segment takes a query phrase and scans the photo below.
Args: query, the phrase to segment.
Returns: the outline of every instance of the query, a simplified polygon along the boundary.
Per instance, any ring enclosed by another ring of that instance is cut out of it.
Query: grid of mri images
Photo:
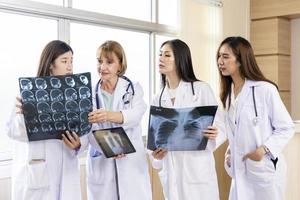
[[[20,91],[22,100],[24,117],[29,141],[32,141],[48,139],[61,139],[61,134],[67,130],[76,132],[80,136],[89,132],[91,128],[91,124],[88,123],[88,113],[92,111],[92,102],[91,79],[90,73],[82,73],[78,74],[61,76],[37,77],[31,77],[19,78]]]

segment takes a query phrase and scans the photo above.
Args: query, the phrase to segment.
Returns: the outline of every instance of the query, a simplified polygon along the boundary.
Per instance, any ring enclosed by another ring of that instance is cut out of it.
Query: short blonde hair
[[[105,41],[103,44],[102,43],[98,49],[99,54],[100,53],[99,57],[103,56],[107,58],[111,58],[113,52],[117,57],[121,66],[121,67],[118,71],[118,76],[123,76],[125,73],[127,68],[127,64],[126,57],[124,50],[121,45],[117,42],[116,41],[108,40],[109,41]]]

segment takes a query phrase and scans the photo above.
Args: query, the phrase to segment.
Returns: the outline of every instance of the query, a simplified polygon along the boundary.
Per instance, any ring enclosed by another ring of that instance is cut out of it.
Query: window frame
[[[155,88],[157,88],[155,80],[160,77],[155,77],[155,60],[157,57],[155,50],[156,49],[155,42],[156,34],[161,35],[167,35],[175,37],[178,36],[178,28],[158,23],[159,16],[158,15],[158,0],[151,0],[151,22],[132,19],[116,16],[81,10],[72,8],[72,0],[64,0],[64,6],[55,5],[32,1],[4,0],[0,0],[0,12],[4,12],[49,19],[58,20],[58,39],[62,40],[70,44],[70,24],[73,22],[98,26],[106,26],[111,28],[124,29],[130,31],[141,32],[145,32],[149,34],[149,55],[150,59],[149,68],[149,97],[148,101],[151,102],[153,95],[157,92]],[[0,164],[11,160],[12,156],[10,151],[0,151]],[[175,2],[179,4],[178,0]]]

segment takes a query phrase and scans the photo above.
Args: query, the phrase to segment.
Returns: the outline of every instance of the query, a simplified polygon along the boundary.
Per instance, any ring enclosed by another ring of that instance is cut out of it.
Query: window
[[[0,121],[0,157],[2,152],[6,152],[10,150],[10,144],[8,139],[5,134],[5,122],[8,120],[9,112],[10,114],[15,103],[15,96],[19,94],[18,77],[27,76],[35,76],[37,72],[38,63],[42,49],[51,40],[57,39],[57,20],[39,18],[8,13],[0,12],[0,19],[10,19],[8,20],[0,20],[1,33],[0,42],[0,65],[5,72],[5,73],[0,80],[1,87],[0,88],[0,94],[6,94],[1,96],[0,101],[1,108]]]
[[[50,41],[56,39],[64,40],[70,44],[74,51],[74,73],[90,71],[92,74],[92,79],[94,83],[99,79],[96,69],[96,51],[99,45],[106,40],[116,40],[122,45],[125,51],[128,62],[128,68],[125,75],[134,81],[139,81],[144,90],[144,99],[149,104],[153,94],[153,88],[160,86],[154,82],[155,76],[154,70],[155,60],[157,54],[156,50],[160,36],[157,36],[157,41],[152,43],[152,38],[156,38],[156,33],[174,35],[177,33],[176,28],[170,28],[169,25],[176,25],[177,15],[177,0],[163,3],[159,2],[164,0],[113,0],[109,1],[99,0],[89,0],[85,1],[73,0],[50,0],[16,1],[4,0],[0,2],[0,19],[7,19],[5,20],[0,20],[1,34],[0,41],[0,64],[5,70],[6,74],[4,78],[0,79],[0,84],[5,87],[0,88],[1,94],[5,94],[0,100],[0,105],[6,105],[1,107],[0,122],[0,161],[11,158],[9,153],[11,145],[5,134],[5,123],[8,119],[8,113],[10,113],[15,103],[15,97],[18,93],[18,78],[26,76],[35,76],[41,52],[45,45]],[[148,113],[145,113],[142,123],[143,135],[147,134]],[[157,3],[157,7],[153,7],[154,3]],[[157,19],[152,16],[156,13]]]
[[[151,0],[108,0],[110,1],[104,0],[73,0],[72,5],[73,8],[96,12],[106,14],[129,18],[146,21],[151,21]]]

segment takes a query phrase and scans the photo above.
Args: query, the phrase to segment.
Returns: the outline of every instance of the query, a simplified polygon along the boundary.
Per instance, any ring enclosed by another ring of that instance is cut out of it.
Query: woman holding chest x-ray
[[[219,200],[219,194],[213,151],[217,146],[215,139],[217,138],[218,132],[222,133],[223,126],[217,114],[215,120],[215,124],[219,124],[218,128],[214,126],[210,126],[204,131],[203,136],[209,138],[207,150],[199,151],[169,151],[159,148],[152,152],[150,156],[153,167],[160,170],[159,175],[163,187],[164,195],[166,200]],[[197,79],[194,74],[190,51],[188,46],[181,40],[176,39],[164,42],[161,46],[159,58],[159,71],[161,74],[163,88],[156,96],[151,105],[171,108],[182,108],[217,105],[216,101],[210,86],[206,83]],[[184,141],[177,139],[176,142],[182,144]]]
[[[105,41],[99,48],[97,52],[98,67],[98,71],[101,78],[98,82],[95,88],[95,96],[94,100],[95,110],[89,114],[89,122],[94,124],[93,130],[117,127],[122,126],[137,152],[126,155],[119,155],[115,158],[106,158],[96,142],[95,137],[91,134],[89,138],[89,146],[87,162],[87,178],[88,200],[97,200],[152,200],[152,195],[145,150],[142,138],[141,119],[146,109],[146,105],[143,99],[143,92],[142,88],[138,83],[134,83],[124,75],[127,67],[125,53],[121,45],[114,41]]]
[[[13,111],[7,126],[7,135],[14,140],[13,168],[12,173],[12,200],[63,200],[68,199],[77,200],[81,200],[80,185],[80,179],[79,168],[76,149],[80,147],[80,141],[78,136],[73,132],[71,133],[67,131],[63,136],[63,141],[55,139],[36,141],[28,141],[24,119],[21,99],[17,98],[16,110]],[[54,40],[47,44],[42,53],[37,74],[38,77],[49,76],[67,75],[73,73],[73,51],[69,45],[62,41]]]
[[[277,89],[277,85],[264,77],[256,62],[252,48],[249,42],[245,39],[241,37],[227,37],[220,45],[217,55],[217,60],[221,79],[220,86],[221,90],[220,97],[223,105],[226,111],[225,114],[226,130],[229,141],[229,147],[226,157],[225,168],[232,179],[229,200],[283,200],[286,180],[286,164],[282,153],[283,149],[294,133],[293,124],[290,116],[281,100]]]

